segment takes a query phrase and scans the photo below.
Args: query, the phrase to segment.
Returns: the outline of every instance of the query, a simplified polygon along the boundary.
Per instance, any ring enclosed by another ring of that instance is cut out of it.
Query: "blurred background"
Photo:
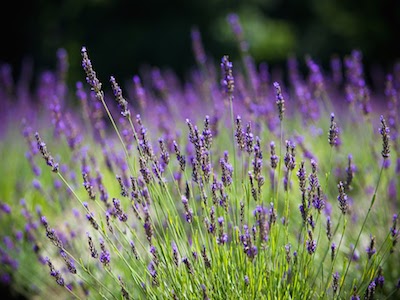
[[[400,57],[400,0],[394,0],[248,0],[149,0],[145,1],[123,0],[24,0],[20,1],[8,1],[8,8],[1,9],[2,45],[0,49],[0,63],[12,64],[14,77],[18,79],[23,65],[32,65],[34,74],[55,67],[57,48],[65,48],[69,54],[70,70],[68,81],[72,84],[78,80],[85,80],[80,65],[80,49],[85,44],[100,79],[105,83],[111,74],[121,81],[130,79],[144,64],[164,68],[173,68],[182,78],[195,63],[191,43],[191,29],[196,26],[201,33],[204,46],[208,55],[218,62],[223,54],[229,54],[233,60],[238,56],[238,48],[226,17],[230,12],[237,13],[243,26],[245,36],[249,43],[249,51],[256,61],[285,66],[288,55],[294,55],[302,60],[307,53],[325,67],[329,67],[329,60],[333,54],[342,56],[354,49],[362,50],[366,66],[378,66],[385,71]]]

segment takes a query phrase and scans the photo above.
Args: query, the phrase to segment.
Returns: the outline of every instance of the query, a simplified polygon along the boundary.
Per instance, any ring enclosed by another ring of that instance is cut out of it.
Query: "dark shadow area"
[[[32,60],[35,73],[55,66],[57,49],[65,48],[69,54],[70,68],[68,81],[72,84],[83,78],[80,62],[80,50],[83,45],[87,47],[99,77],[104,83],[112,74],[121,80],[129,80],[138,73],[142,65],[173,69],[182,78],[195,63],[192,52],[190,31],[195,25],[201,33],[203,42],[208,55],[218,61],[225,54],[229,54],[233,60],[238,59],[238,48],[227,21],[228,14],[233,12],[238,14],[250,47],[250,53],[257,63],[264,61],[271,65],[285,65],[288,55],[294,55],[303,61],[304,55],[311,55],[323,66],[328,68],[331,55],[336,54],[342,57],[356,48],[363,52],[366,67],[380,66],[385,72],[400,55],[400,42],[398,30],[400,26],[400,2],[395,0],[318,1],[314,0],[266,0],[231,1],[219,0],[185,0],[164,1],[160,0],[140,1],[118,0],[68,0],[52,1],[48,0],[8,2],[8,8],[1,10],[1,25],[3,45],[0,49],[0,63],[12,64],[14,77],[19,78],[22,62],[27,59]]]

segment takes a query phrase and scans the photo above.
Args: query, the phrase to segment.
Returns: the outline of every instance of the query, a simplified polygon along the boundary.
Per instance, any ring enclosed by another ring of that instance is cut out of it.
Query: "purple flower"
[[[385,160],[390,157],[390,146],[389,142],[390,138],[389,132],[390,133],[389,127],[386,124],[386,122],[383,116],[381,114],[380,121],[382,125],[383,126],[379,129],[381,136],[382,134],[382,153],[381,151],[382,156]]]
[[[150,214],[147,207],[144,207],[145,221],[143,226],[145,230],[147,239],[150,244],[151,244],[152,239],[153,235],[153,229],[151,221]]]
[[[105,266],[108,266],[110,262],[110,254],[105,248],[104,240],[100,239],[100,246],[102,251],[101,252],[99,258],[100,262]]]
[[[115,98],[116,102],[117,102],[119,107],[121,111],[121,115],[124,117],[128,117],[130,116],[130,112],[128,108],[128,104],[126,100],[124,99],[122,95],[122,91],[120,87],[113,76],[111,76],[110,79],[110,81]]]
[[[33,187],[38,190],[41,190],[41,183],[35,178],[34,180],[33,178],[32,185]]]
[[[91,224],[96,231],[97,229],[98,231],[99,227],[95,219],[94,218],[94,214],[91,212],[87,213],[86,216],[87,219]]]
[[[19,230],[17,230],[15,234],[15,237],[17,241],[21,241],[23,238],[23,232]]]
[[[182,260],[182,262],[186,265],[187,271],[188,269],[189,274],[193,274],[194,271],[193,270],[192,265],[187,257],[184,257]]]
[[[307,250],[309,254],[311,254],[315,253],[316,248],[317,244],[315,240],[307,240],[306,243]]]
[[[396,238],[398,234],[398,231],[396,227],[397,225],[398,215],[396,214],[394,214],[392,218],[392,228],[391,226],[390,231],[392,238]]]
[[[333,292],[335,295],[339,287],[339,279],[340,277],[338,272],[335,272],[333,275],[333,279],[332,286]]]
[[[330,239],[331,241],[332,235],[332,225],[330,216],[327,216],[326,229],[326,233],[329,241]]]
[[[276,102],[278,109],[280,122],[281,121],[283,120],[283,115],[285,110],[285,106],[284,104],[285,102],[283,97],[282,94],[281,88],[278,82],[274,82],[274,86],[276,91]]]
[[[189,208],[188,203],[188,198],[187,200],[186,196],[182,195],[182,204],[184,205],[185,213],[185,218],[186,222],[191,223],[193,219],[193,213],[192,209]]]
[[[251,122],[248,122],[246,126],[246,132],[244,138],[245,136],[245,148],[246,150],[250,155],[253,151],[254,137],[253,135],[251,126]]]
[[[360,300],[360,297],[357,293],[357,289],[355,286],[354,291],[351,297],[350,296],[350,300]]]
[[[320,186],[318,186],[317,189],[317,193],[313,196],[312,203],[315,209],[317,209],[319,213],[325,206],[325,202],[323,198]]]
[[[0,203],[0,210],[7,214],[10,214],[11,212],[11,207],[6,203]]]
[[[47,149],[46,145],[42,140],[38,132],[37,133],[36,131],[35,136],[37,143],[37,147],[40,152],[45,160],[47,164],[47,165],[51,167],[53,172],[56,173],[58,173],[59,169],[59,164],[54,162],[54,159],[50,154]]]
[[[312,87],[314,92],[317,96],[320,95],[324,88],[324,80],[322,74],[318,65],[309,57],[306,58],[306,63],[308,67],[310,72],[309,77],[309,81]]]
[[[122,211],[120,204],[120,200],[116,198],[113,198],[113,202],[115,211],[115,213],[118,217],[121,222],[126,222],[127,220],[127,214]]]
[[[64,286],[64,279],[62,277],[60,272],[54,268],[53,264],[52,263],[49,258],[47,258],[45,259],[50,269],[50,275],[55,278],[56,282],[61,286]]]
[[[347,175],[345,183],[345,187],[347,191],[348,190],[350,189],[354,174],[355,170],[356,172],[356,168],[352,163],[352,156],[350,153],[348,156],[348,165],[346,169],[346,173]]]
[[[371,234],[370,239],[370,243],[368,247],[367,246],[366,250],[368,257],[368,259],[372,259],[370,258],[376,253],[375,244],[375,236],[374,238]]]
[[[306,171],[304,166],[305,162],[303,161],[300,163],[300,167],[297,173],[297,176],[299,180],[299,187],[301,192],[304,193],[306,192]]]
[[[132,252],[137,260],[138,258],[139,260],[139,256],[138,253],[136,249],[136,247],[133,241],[130,241],[130,244]]]
[[[157,271],[156,271],[154,263],[151,261],[148,266],[148,270],[150,274],[152,277],[156,277],[157,275]]]
[[[343,214],[347,214],[346,213],[348,209],[348,199],[346,193],[345,195],[344,187],[343,183],[340,181],[338,185],[339,194],[337,198],[337,199],[339,203],[339,207],[341,210]]]
[[[331,260],[333,261],[335,257],[336,253],[336,249],[337,247],[335,243],[333,242],[332,241],[331,248]]]
[[[221,62],[221,67],[223,75],[223,78],[221,82],[224,89],[231,99],[233,98],[233,93],[235,85],[234,84],[234,78],[232,72],[233,66],[232,62],[229,61],[229,56],[225,55],[222,59]]]
[[[203,293],[203,300],[210,300],[210,299],[207,294],[207,289],[205,285],[203,284],[201,284],[201,288]]]
[[[369,285],[365,294],[365,295],[364,299],[368,300],[372,300],[375,293],[376,285],[375,280],[372,280]]]
[[[383,287],[384,283],[385,280],[383,275],[381,273],[375,280],[376,286],[380,287],[381,288]]]
[[[335,121],[334,120],[335,116],[334,113],[331,113],[331,123],[328,135],[328,140],[330,145],[333,146],[337,146],[338,144],[339,133],[339,129]]]
[[[275,144],[272,140],[271,142],[270,145],[271,151],[270,149],[271,157],[270,156],[271,165],[272,169],[276,169],[278,164],[278,158],[279,160],[278,156],[276,156]]]
[[[82,66],[85,72],[87,77],[86,78],[87,83],[91,86],[93,90],[96,94],[100,94],[102,85],[98,79],[96,73],[93,69],[92,65],[87,53],[86,47],[82,47],[81,51],[82,57]]]
[[[178,249],[176,245],[175,242],[172,242],[171,246],[172,248],[173,256],[173,260],[176,266],[180,265],[179,264],[178,251]]]
[[[232,184],[233,167],[229,164],[225,158],[221,158],[220,160],[220,164],[222,171],[222,177],[221,179],[224,185],[224,186],[228,186]]]
[[[0,282],[7,286],[8,285],[10,284],[12,279],[11,278],[10,274],[6,273],[2,273],[0,276]]]
[[[5,245],[8,248],[6,249],[12,250],[14,248],[14,244],[12,240],[9,236],[5,236],[3,239],[3,241]]]
[[[67,253],[65,251],[61,250],[60,253],[61,256],[64,260],[70,273],[75,274],[76,274],[77,271],[75,267],[74,262],[72,259],[69,259]]]
[[[286,257],[287,263],[290,263],[291,258],[290,256],[291,244],[286,244],[285,247]]]
[[[235,137],[239,148],[242,152],[245,148],[245,135],[243,131],[241,117],[238,115],[236,119],[236,122]]]
[[[304,224],[305,223],[307,219],[307,215],[306,208],[304,204],[300,204],[299,206],[299,210],[301,214]]]

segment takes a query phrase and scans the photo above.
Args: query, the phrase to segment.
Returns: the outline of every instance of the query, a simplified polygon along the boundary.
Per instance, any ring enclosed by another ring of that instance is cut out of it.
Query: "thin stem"
[[[327,276],[327,280],[325,286],[323,290],[322,298],[324,297],[328,287],[330,279],[331,274],[332,276],[333,269],[335,265],[336,260],[340,250],[341,245],[343,238],[347,225],[347,219],[345,219],[341,236],[338,247],[337,246],[335,256],[331,264],[331,268],[330,271]],[[342,283],[344,282],[344,276],[342,279]],[[352,256],[351,255],[350,260],[352,260]],[[339,294],[340,296],[340,291]],[[342,286],[342,284],[340,285]]]
[[[379,175],[376,187],[368,209],[367,213],[360,230],[355,243],[353,249],[351,253],[349,262],[346,268],[346,270],[342,279],[340,287],[339,296],[340,298],[341,291],[350,266],[352,261],[352,259],[351,259],[353,256],[357,246],[360,239],[360,237],[364,229],[365,225],[370,213],[376,198],[377,192],[382,175],[384,167],[385,159],[382,163],[381,169]]]
[[[105,104],[104,96],[102,96],[101,99],[100,99],[107,114],[118,137],[120,141],[124,151],[128,164],[131,174],[136,174],[135,169],[134,171],[135,165],[134,163],[133,168],[129,162],[130,162],[130,156],[128,152],[125,144],[121,136],[117,126],[110,112],[106,103]]]
[[[236,151],[235,142],[235,133],[233,105],[233,96],[231,95],[229,96],[230,110],[231,123],[232,131],[232,140],[233,160],[234,169],[233,172],[234,180],[233,189],[234,187],[235,202],[237,209],[239,206],[239,198],[237,194],[237,183],[238,185],[237,176],[238,171],[237,168],[237,159],[236,155],[237,155]],[[235,210],[237,211],[235,215],[236,221],[235,219],[237,225],[238,223],[239,218],[238,213],[238,209]]]

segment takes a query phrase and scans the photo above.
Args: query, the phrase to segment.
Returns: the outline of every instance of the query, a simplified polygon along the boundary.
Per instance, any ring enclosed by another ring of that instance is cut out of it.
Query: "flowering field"
[[[12,82],[9,66],[1,66],[1,133],[2,175],[0,179],[0,270],[1,282],[14,293],[33,299],[362,299],[399,299],[400,257],[397,244],[400,184],[399,127],[400,64],[395,65],[385,78],[384,85],[373,89],[367,83],[361,52],[355,50],[344,57],[333,57],[331,70],[323,70],[312,57],[305,57],[306,75],[300,71],[296,57],[288,58],[287,79],[269,69],[267,64],[255,64],[248,52],[238,24],[233,24],[243,60],[232,63],[227,55],[217,63],[205,54],[198,31],[193,31],[192,40],[197,65],[182,83],[172,71],[148,68],[123,87],[111,75],[109,83],[100,83],[96,73],[96,62],[90,60],[90,49],[82,48],[82,80],[73,89],[67,86],[68,54],[62,49],[57,52],[57,69],[42,73],[35,92],[28,92],[28,81]]]

